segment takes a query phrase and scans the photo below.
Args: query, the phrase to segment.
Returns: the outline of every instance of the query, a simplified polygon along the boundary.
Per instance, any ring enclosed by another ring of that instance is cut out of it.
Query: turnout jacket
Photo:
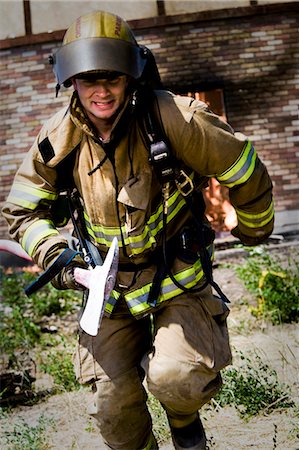
[[[107,252],[113,237],[117,236],[120,252],[120,263],[136,264],[136,271],[120,271],[116,286],[106,307],[106,312],[111,313],[120,295],[124,295],[130,311],[137,316],[149,312],[151,307],[146,301],[160,257],[163,207],[161,186],[149,161],[149,153],[140,118],[142,107],[133,111],[129,98],[115,122],[109,142],[102,142],[86,117],[75,92],[68,108],[64,108],[45,123],[18,171],[2,212],[8,223],[11,237],[19,242],[25,250],[42,269],[46,269],[68,245],[65,235],[57,229],[51,212],[58,196],[59,179],[57,167],[74,151],[73,179],[83,201],[85,220],[90,238],[104,256]],[[231,202],[237,212],[238,226],[233,232],[244,244],[255,245],[260,243],[272,233],[274,216],[272,196],[272,185],[266,168],[257,155],[253,146],[246,137],[235,132],[208,109],[207,105],[190,97],[176,96],[166,91],[155,91],[156,107],[173,154],[200,189],[207,178],[214,177],[223,185],[229,188]],[[190,214],[181,193],[171,181],[168,201],[167,222],[167,239],[172,240],[190,219]],[[172,270],[178,280],[187,287],[192,287],[204,280],[200,259],[188,264],[175,257],[172,263]],[[172,298],[182,292],[166,274],[162,284],[158,303]],[[56,279],[56,288],[75,287],[70,280],[61,276]],[[140,264],[149,263],[144,270],[139,270]],[[78,259],[73,263],[82,265]],[[209,249],[212,258],[212,245]]]

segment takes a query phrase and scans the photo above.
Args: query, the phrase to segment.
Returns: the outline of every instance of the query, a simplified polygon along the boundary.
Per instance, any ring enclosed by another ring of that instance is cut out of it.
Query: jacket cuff
[[[271,235],[272,231],[272,229],[270,232],[266,233],[261,231],[257,231],[255,236],[251,235],[252,236],[249,236],[241,232],[238,226],[231,230],[231,234],[235,237],[239,239],[242,243],[243,244],[247,246],[256,246],[261,244]]]

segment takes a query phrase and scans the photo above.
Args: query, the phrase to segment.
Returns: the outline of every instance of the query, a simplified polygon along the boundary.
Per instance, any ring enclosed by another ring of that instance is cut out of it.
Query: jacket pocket
[[[124,205],[126,213],[126,227],[128,233],[137,233],[141,231],[144,226],[146,222],[146,212],[149,206],[150,194],[149,184],[151,181],[148,176],[141,177],[143,178],[134,177],[127,181],[127,182],[122,188],[119,193],[117,200]]]

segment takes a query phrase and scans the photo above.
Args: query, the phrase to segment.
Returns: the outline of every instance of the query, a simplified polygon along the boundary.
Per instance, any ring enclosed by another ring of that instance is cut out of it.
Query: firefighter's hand
[[[89,289],[90,285],[91,271],[89,270],[77,267],[76,266],[73,270],[73,273],[75,281],[79,284]]]

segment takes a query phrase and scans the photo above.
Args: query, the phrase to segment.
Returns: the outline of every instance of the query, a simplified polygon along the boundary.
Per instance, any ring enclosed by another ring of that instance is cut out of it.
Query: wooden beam
[[[162,16],[166,15],[165,3],[164,0],[157,0],[157,6],[158,16]]]
[[[25,31],[26,35],[32,35],[32,26],[31,15],[30,0],[23,0],[24,19],[25,23]]]

